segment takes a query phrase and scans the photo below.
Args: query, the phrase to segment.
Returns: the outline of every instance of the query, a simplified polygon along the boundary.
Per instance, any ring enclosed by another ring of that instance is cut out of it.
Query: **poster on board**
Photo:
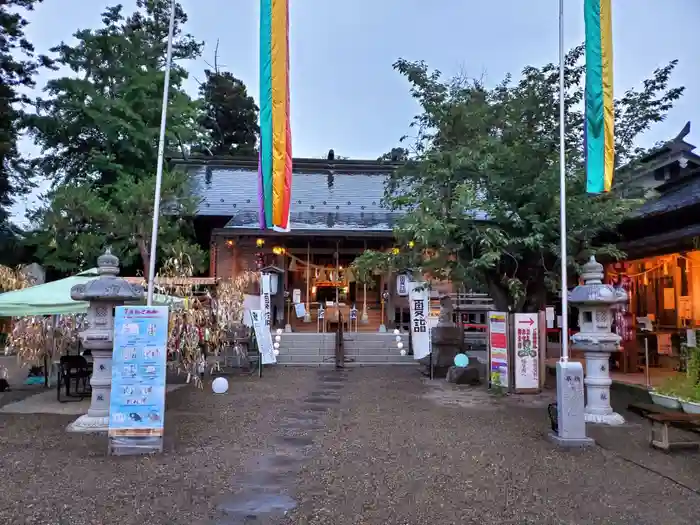
[[[539,390],[539,366],[540,368],[539,346],[538,313],[516,313],[514,321],[515,344],[514,359],[515,390]]]
[[[120,306],[115,309],[112,379],[110,395],[108,436],[110,453],[120,455],[162,452],[165,409],[166,365],[168,330],[168,306]]]
[[[498,386],[508,389],[509,385],[507,321],[507,312],[488,312],[488,324],[490,383],[491,387]]]

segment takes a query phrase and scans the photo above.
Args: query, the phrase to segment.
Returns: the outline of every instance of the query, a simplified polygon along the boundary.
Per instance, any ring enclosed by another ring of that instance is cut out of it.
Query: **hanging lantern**
[[[263,247],[265,243],[265,240],[261,238],[258,238],[256,241],[256,246],[259,248]]]

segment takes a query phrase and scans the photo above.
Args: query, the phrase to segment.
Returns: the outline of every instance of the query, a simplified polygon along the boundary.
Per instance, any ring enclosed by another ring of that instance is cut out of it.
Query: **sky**
[[[291,122],[295,157],[320,157],[332,148],[339,156],[374,159],[397,145],[418,109],[410,96],[407,82],[390,67],[396,59],[422,60],[448,77],[461,72],[497,84],[508,72],[517,77],[524,66],[558,62],[558,0],[447,0],[428,2],[421,0],[290,0],[290,68]],[[657,68],[676,58],[680,60],[672,83],[686,86],[686,93],[665,120],[642,137],[639,145],[646,146],[674,137],[689,119],[695,126],[688,141],[700,144],[700,70],[697,66],[698,53],[697,30],[700,14],[700,0],[613,0],[614,87],[616,95],[641,84]],[[258,99],[258,26],[259,0],[180,0],[190,19],[185,29],[206,44],[203,58],[188,66],[192,77],[187,86],[193,94],[204,69],[213,61],[215,44],[219,41],[218,64],[245,82],[253,96]],[[70,42],[76,29],[98,27],[104,6],[116,4],[119,0],[44,0],[29,17],[28,36],[40,53],[63,41]],[[583,0],[565,0],[565,45],[567,49],[584,41]],[[47,188],[43,183],[34,194],[16,203],[13,209],[15,222],[22,223],[26,208],[36,202],[36,195]],[[135,0],[121,0],[126,9],[134,8]],[[36,87],[40,89],[49,76],[39,76]],[[23,150],[31,154],[35,149],[25,141]]]

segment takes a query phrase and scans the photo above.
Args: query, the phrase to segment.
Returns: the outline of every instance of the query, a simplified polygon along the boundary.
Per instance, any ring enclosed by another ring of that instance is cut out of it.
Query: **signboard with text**
[[[257,342],[262,364],[275,364],[276,360],[271,333],[269,327],[264,324],[264,316],[262,310],[252,310],[251,312],[252,324]]]
[[[412,339],[412,346],[415,360],[421,359],[430,355],[431,350],[430,333],[430,327],[427,321],[429,305],[429,293],[426,283],[410,282],[409,287],[410,321],[410,327]]]
[[[490,382],[491,386],[499,386],[507,389],[509,385],[507,321],[507,312],[488,312],[488,318],[489,354]]]
[[[110,454],[139,454],[162,450],[165,407],[166,365],[168,330],[168,306],[123,306],[115,308],[114,339],[109,421],[109,432]]]
[[[535,390],[539,389],[539,372],[540,360],[539,353],[540,349],[539,346],[538,313],[519,313],[514,316],[515,349],[514,354],[514,364],[515,390]]]
[[[268,273],[261,273],[261,303],[260,308],[263,314],[264,323],[270,330],[271,326],[271,275]]]

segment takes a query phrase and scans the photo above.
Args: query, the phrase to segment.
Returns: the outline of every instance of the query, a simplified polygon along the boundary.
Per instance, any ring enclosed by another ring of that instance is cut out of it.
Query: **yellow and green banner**
[[[587,193],[598,193],[610,191],[613,180],[615,155],[614,144],[613,60],[612,35],[611,0],[584,0],[586,59],[584,141],[587,185]]]

